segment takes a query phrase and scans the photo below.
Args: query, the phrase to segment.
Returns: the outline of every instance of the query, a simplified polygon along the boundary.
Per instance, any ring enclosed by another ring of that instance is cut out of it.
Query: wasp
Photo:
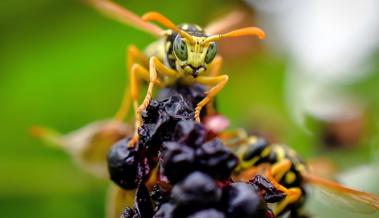
[[[243,36],[257,36],[261,39],[265,38],[264,31],[256,27],[249,27],[235,30],[222,34],[216,34],[215,30],[221,28],[208,28],[204,29],[197,25],[193,24],[185,24],[177,25],[161,14],[157,12],[148,12],[141,17],[122,7],[110,1],[100,0],[88,0],[90,4],[100,11],[124,23],[135,27],[153,35],[158,37],[158,40],[149,45],[144,52],[140,51],[136,46],[132,45],[127,49],[127,71],[129,72],[130,82],[129,90],[125,96],[129,96],[129,91],[133,104],[135,116],[135,133],[133,139],[129,144],[135,144],[138,140],[138,135],[137,130],[142,124],[141,112],[145,110],[152,98],[154,86],[166,87],[176,83],[187,85],[196,84],[200,84],[210,87],[206,92],[206,97],[197,104],[194,114],[194,119],[200,123],[200,113],[203,107],[210,103],[213,99],[222,89],[228,81],[228,75],[220,75],[220,69],[222,62],[222,58],[217,53],[217,42],[222,39]],[[138,104],[139,92],[139,80],[142,79],[148,82],[147,92],[142,104]],[[127,113],[130,104],[123,103],[119,111],[116,116],[117,120],[122,120]],[[164,30],[149,22],[154,21],[168,29]],[[232,17],[229,16],[225,25],[233,24]],[[207,33],[205,29],[213,29],[213,31]]]
[[[256,136],[248,136],[245,132],[240,132],[229,139],[225,139],[234,150],[240,161],[240,163],[236,171],[236,179],[247,180],[256,174],[263,173],[277,189],[285,193],[286,197],[275,205],[274,210],[274,215],[281,216],[289,212],[291,217],[305,217],[302,207],[306,199],[306,186],[311,185],[318,188],[346,208],[350,209],[355,212],[372,213],[379,210],[379,197],[372,194],[353,189],[333,181],[318,177],[311,173],[305,161],[301,158],[299,154],[286,145],[269,143],[265,138]]]

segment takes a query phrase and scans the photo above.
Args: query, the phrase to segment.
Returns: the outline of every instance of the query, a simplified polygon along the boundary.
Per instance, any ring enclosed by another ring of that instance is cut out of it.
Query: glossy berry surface
[[[183,144],[175,142],[168,142],[163,144],[162,149],[162,153],[161,162],[162,172],[169,180],[173,184],[174,184],[181,180],[190,173],[194,170],[195,153],[193,149]]]
[[[190,206],[193,210],[197,207],[204,207],[212,205],[218,202],[221,198],[221,190],[216,184],[214,180],[209,176],[203,173],[199,172],[193,172],[185,178],[182,182],[175,185],[172,190],[172,194],[173,202],[180,206]]]
[[[221,141],[217,139],[208,142],[201,145],[196,151],[197,162],[200,169],[215,178],[223,180],[229,178],[233,170],[238,164],[238,159],[231,151],[227,150]]]
[[[229,218],[238,218],[259,217],[265,217],[265,212],[266,208],[263,202],[256,191],[255,191],[251,185],[244,183],[234,183],[224,188],[223,193],[223,200],[225,205],[227,216]]]
[[[138,166],[139,154],[136,148],[128,148],[128,143],[129,139],[124,139],[119,141],[114,145],[112,147],[108,155],[108,168],[110,175],[111,180],[117,184],[121,187],[127,189],[132,189],[137,187],[138,180],[137,171]]]

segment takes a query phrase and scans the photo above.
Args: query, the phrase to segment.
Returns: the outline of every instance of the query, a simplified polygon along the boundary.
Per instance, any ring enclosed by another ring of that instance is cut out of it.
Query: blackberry
[[[225,148],[222,142],[218,138],[203,144],[196,150],[196,154],[197,162],[199,165],[199,169],[207,173],[213,177],[217,179],[224,180],[230,177],[233,170],[238,164],[238,158],[231,152]]]
[[[230,218],[239,218],[260,217],[265,217],[265,215],[267,208],[256,191],[255,191],[251,185],[244,183],[234,183],[225,187],[223,191],[223,195],[222,199],[226,209],[227,217]]]
[[[180,144],[176,142],[167,142],[162,145],[161,165],[162,173],[169,179],[170,183],[174,184],[181,180],[190,173],[194,170],[194,164],[195,153],[193,149],[183,144]]]
[[[150,155],[156,156],[160,146],[164,141],[171,141],[173,137],[175,127],[179,121],[184,120],[194,120],[193,109],[189,107],[185,99],[180,95],[174,95],[167,99],[158,102],[158,104],[154,103],[149,105],[142,115],[144,123],[138,131],[140,138],[140,143],[144,145]]]
[[[131,139],[122,139],[113,145],[108,155],[108,168],[110,175],[111,180],[117,184],[121,187],[125,189],[132,189],[136,188],[139,181],[138,174],[138,169],[139,153],[136,147],[130,148],[128,146],[128,141]]]
[[[212,206],[216,204],[220,201],[221,197],[221,189],[217,186],[215,182],[212,178],[205,174],[200,172],[194,172],[189,175],[181,182],[177,184],[173,187],[171,195],[174,203],[175,203],[180,207],[193,211],[199,208],[206,208]]]
[[[215,209],[211,208],[209,209],[207,209],[199,211],[187,217],[190,218],[226,218],[225,214]]]
[[[232,152],[225,148],[224,144],[207,130],[203,124],[194,121],[194,108],[199,101],[205,97],[201,86],[185,88],[179,86],[163,89],[157,100],[152,100],[147,108],[142,114],[143,124],[139,130],[140,139],[135,148],[128,148],[128,139],[116,143],[109,154],[108,159],[111,179],[124,188],[137,188],[135,199],[135,207],[126,209],[123,214],[123,218],[243,218],[262,217],[273,218],[273,214],[267,207],[259,193],[265,194],[264,196],[270,203],[281,199],[282,195],[274,189],[268,181],[257,177],[249,183],[233,183],[230,175],[238,163],[238,159]],[[146,177],[159,162],[158,181],[150,194],[145,184]]]
[[[156,98],[156,99],[161,100],[168,98],[174,95],[181,94],[179,95],[183,96],[187,103],[190,108],[195,108],[198,103],[203,99],[206,97],[206,87],[202,85],[198,84],[196,84],[189,86],[182,86],[178,84],[176,85],[162,89],[158,94]],[[207,110],[202,110],[205,111]]]

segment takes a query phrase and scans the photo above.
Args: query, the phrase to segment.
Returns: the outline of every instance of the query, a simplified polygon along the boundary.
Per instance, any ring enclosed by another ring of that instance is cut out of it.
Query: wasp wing
[[[158,37],[162,35],[163,31],[161,28],[153,24],[144,21],[137,15],[123,7],[122,6],[110,1],[106,0],[86,0],[86,2],[95,8],[102,13],[122,23],[151,34]]]
[[[246,12],[245,12],[241,10],[234,10],[221,18],[214,21],[210,23],[204,28],[206,33],[212,35],[221,33],[228,32],[240,24],[245,20],[247,16]]]
[[[318,177],[308,174],[304,174],[303,176],[306,183],[311,185],[319,189],[322,193],[327,195],[327,196],[332,198],[334,202],[343,207],[353,212],[356,212],[369,214],[374,213],[379,211],[379,197],[369,193],[353,189],[342,185],[336,182]]]

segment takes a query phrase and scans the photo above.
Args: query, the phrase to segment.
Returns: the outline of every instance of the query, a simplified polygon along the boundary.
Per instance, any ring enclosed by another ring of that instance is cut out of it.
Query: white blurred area
[[[298,123],[306,129],[304,121],[306,115],[310,115],[316,118],[327,122],[342,119],[352,119],[363,114],[365,102],[343,90],[343,86],[352,84],[368,76],[372,65],[375,61],[373,55],[379,51],[379,0],[245,0],[257,13],[258,25],[264,29],[268,37],[266,42],[273,50],[290,58],[286,74],[286,93],[289,109]],[[379,140],[374,140],[372,154],[373,160],[369,164],[360,166],[340,174],[338,178],[344,184],[378,194],[377,180],[379,177],[378,169],[379,159],[379,152],[377,148]],[[328,207],[311,202],[311,212],[315,214],[321,214],[320,217],[338,217],[339,209],[335,212]],[[357,217],[357,214],[347,214],[343,217]],[[377,217],[377,213],[372,216],[366,215],[363,217]]]
[[[327,121],[338,119],[344,119],[355,116],[360,112],[364,104],[357,99],[341,91],[339,87],[356,81],[365,77],[370,70],[371,56],[379,48],[379,0],[374,0],[245,0],[250,5],[256,10],[259,24],[266,32],[268,36],[266,41],[273,49],[288,56],[290,60],[287,71],[287,100],[295,119],[302,125],[305,114],[309,114],[319,119]]]

